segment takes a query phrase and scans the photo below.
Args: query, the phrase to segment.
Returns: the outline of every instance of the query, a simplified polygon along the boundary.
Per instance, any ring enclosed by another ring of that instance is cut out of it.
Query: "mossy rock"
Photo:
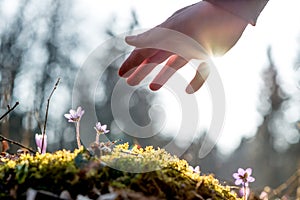
[[[107,199],[182,199],[186,200],[193,199],[233,200],[237,199],[236,194],[231,191],[229,186],[224,186],[212,175],[201,175],[194,172],[186,161],[171,155],[163,149],[154,149],[150,146],[143,149],[136,146],[130,149],[128,144],[117,145],[109,154],[99,156],[93,156],[89,151],[82,149],[77,149],[73,152],[63,150],[52,153],[29,155],[31,154],[23,154],[15,158],[1,158],[0,167],[0,199],[17,199],[26,198],[26,192],[30,189],[49,192],[58,198],[62,192],[68,192],[70,195],[70,199],[75,199],[79,195],[83,195],[93,200],[106,195]]]

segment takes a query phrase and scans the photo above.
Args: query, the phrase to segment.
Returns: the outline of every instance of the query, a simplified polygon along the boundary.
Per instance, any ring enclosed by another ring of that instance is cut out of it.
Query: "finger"
[[[186,92],[189,94],[191,94],[195,92],[200,89],[202,85],[203,85],[205,81],[208,77],[210,70],[208,64],[203,62],[203,63],[200,64],[195,75],[195,76],[186,89]]]
[[[168,27],[167,22],[160,25],[155,27],[150,30],[138,35],[134,36],[127,36],[125,39],[127,43],[141,49],[148,48],[156,49],[160,49],[172,52],[175,52],[182,57],[190,59],[198,59],[205,60],[209,57],[205,49],[195,39],[181,32]]]
[[[158,40],[154,40],[153,35],[154,37],[155,28],[153,28],[149,30],[137,35],[134,35],[125,37],[125,39],[126,43],[132,46],[143,48],[144,47],[149,45],[146,44],[151,44],[155,41],[157,41]]]
[[[136,85],[140,83],[155,67],[159,64],[163,62],[171,56],[171,54],[172,53],[161,50],[156,53],[156,54],[149,58],[144,61],[130,76],[127,80],[127,83],[130,85]]]
[[[151,90],[155,91],[161,88],[169,79],[174,73],[182,67],[187,64],[188,61],[181,57],[177,55],[172,55],[174,56],[171,56],[166,64],[151,83],[149,87],[150,87]]]
[[[163,43],[168,43],[168,42],[170,39],[166,42],[166,38],[171,37],[170,33],[175,32],[171,30],[163,27],[160,25],[157,26],[143,33],[137,35],[127,36],[125,39],[126,43],[137,48],[154,48],[163,46],[160,44]]]
[[[148,48],[150,49],[135,49],[124,62],[121,66],[119,70],[119,75],[126,78],[130,76],[137,68],[143,61],[150,57],[154,55],[158,50]]]

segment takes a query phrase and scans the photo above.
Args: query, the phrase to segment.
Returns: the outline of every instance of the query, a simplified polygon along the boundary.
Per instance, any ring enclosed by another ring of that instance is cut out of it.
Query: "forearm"
[[[208,2],[209,2],[226,10],[232,13],[233,14],[238,16],[242,18],[252,25],[255,25],[258,17],[265,6],[268,2],[268,0],[204,0]]]

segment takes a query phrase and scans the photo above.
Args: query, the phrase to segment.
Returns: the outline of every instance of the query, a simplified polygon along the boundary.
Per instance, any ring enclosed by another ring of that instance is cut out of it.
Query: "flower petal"
[[[44,143],[43,148],[41,152],[42,154],[46,153],[47,145],[47,136],[45,133],[44,138]],[[42,140],[41,139],[41,141],[42,141]],[[42,147],[42,144],[41,145]]]
[[[77,108],[77,112],[76,113],[79,118],[83,116],[81,115],[83,115],[85,111],[83,110],[81,106],[80,106]]]
[[[243,181],[242,179],[238,179],[235,181],[235,185],[240,185],[244,182]]]
[[[245,170],[241,168],[238,169],[238,174],[242,176],[244,176],[245,172]]]
[[[83,109],[82,111],[76,114],[80,117],[82,117],[85,112]]]
[[[251,168],[247,168],[245,171],[248,175],[249,177],[252,173],[252,169]]]
[[[39,153],[46,153],[47,143],[47,135],[44,135],[44,144],[41,143],[43,143],[43,135],[41,134],[36,134],[35,137],[37,148]],[[40,148],[42,148],[42,144],[43,145],[43,149]]]
[[[255,180],[255,178],[250,176],[247,178],[248,183],[249,182],[254,182]]]
[[[233,176],[235,179],[240,179],[240,175],[238,173],[234,173]]]
[[[42,142],[42,139],[40,134],[36,134],[35,137],[35,139],[37,147],[40,147]]]
[[[72,116],[76,115],[76,111],[71,109],[70,110],[69,112],[71,116]]]
[[[71,117],[71,114],[64,114],[64,117],[68,119],[72,118]]]

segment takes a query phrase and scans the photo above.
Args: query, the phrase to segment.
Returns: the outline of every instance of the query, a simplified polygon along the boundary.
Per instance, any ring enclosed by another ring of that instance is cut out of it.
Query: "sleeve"
[[[208,2],[209,2],[226,10],[237,16],[241,17],[249,23],[255,26],[258,17],[265,6],[268,2],[268,0],[204,0]]]

